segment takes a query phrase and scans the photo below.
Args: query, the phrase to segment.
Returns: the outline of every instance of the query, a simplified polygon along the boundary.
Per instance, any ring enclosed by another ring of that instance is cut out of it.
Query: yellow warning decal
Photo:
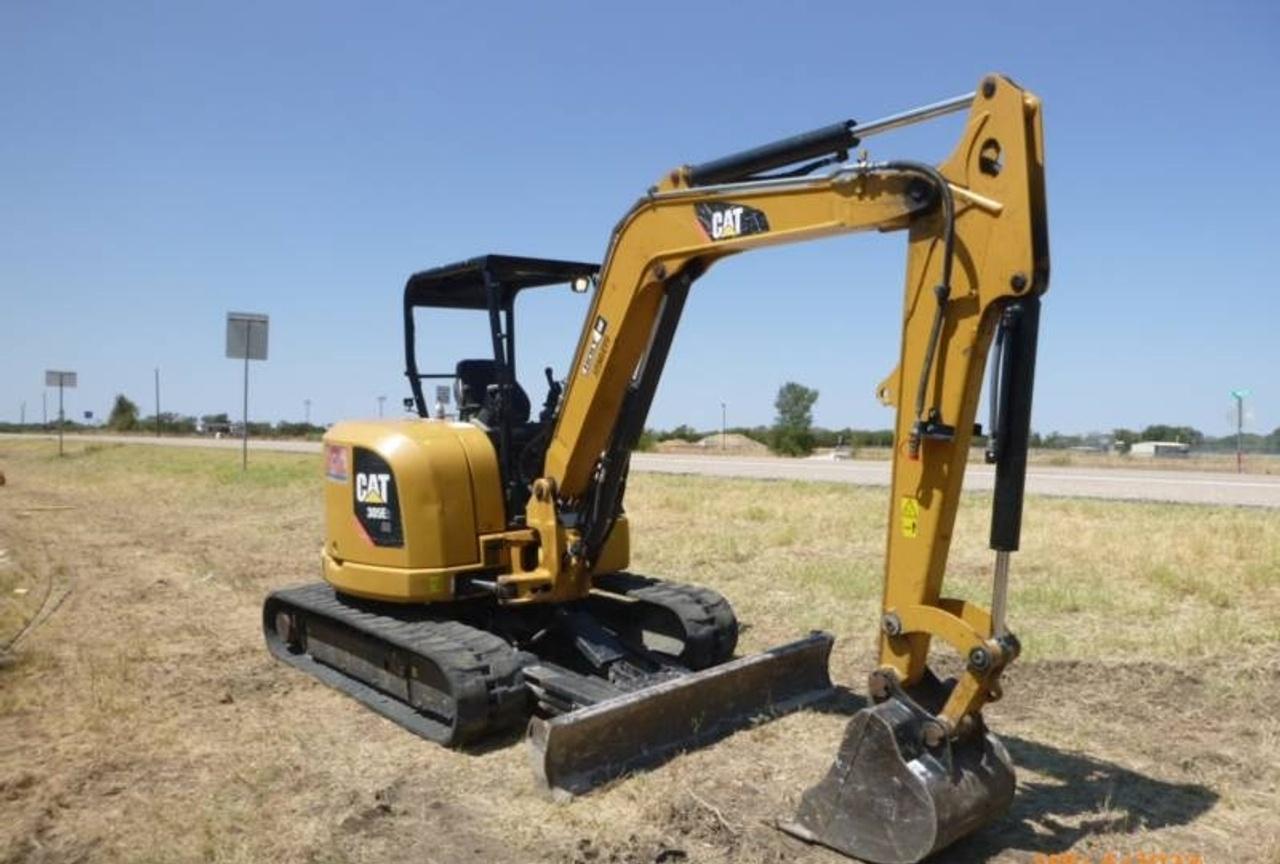
[[[901,516],[901,529],[904,537],[913,538],[918,535],[920,506],[918,499],[905,495],[901,500],[900,510]]]

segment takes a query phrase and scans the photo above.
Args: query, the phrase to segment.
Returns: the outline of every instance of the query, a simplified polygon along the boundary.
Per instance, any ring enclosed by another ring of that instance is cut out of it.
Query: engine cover
[[[483,543],[482,536],[500,534],[506,527],[496,451],[486,433],[472,424],[429,419],[341,422],[325,434],[325,542],[322,558],[325,579],[344,594],[395,602],[433,602],[453,599],[455,575],[502,565],[495,557],[502,544]]]

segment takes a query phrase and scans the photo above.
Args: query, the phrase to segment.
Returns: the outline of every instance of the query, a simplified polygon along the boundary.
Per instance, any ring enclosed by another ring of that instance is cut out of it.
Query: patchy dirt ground
[[[0,647],[0,679],[0,862],[455,862],[838,862],[846,859],[788,838],[771,826],[825,770],[859,698],[846,691],[819,708],[754,728],[568,804],[551,803],[536,789],[518,739],[473,752],[451,752],[428,745],[326,688],[271,660],[261,644],[260,598],[273,587],[315,579],[320,538],[318,471],[311,458],[263,454],[248,477],[239,477],[236,454],[159,452],[145,447],[80,449],[59,461],[46,445],[3,444],[0,455]],[[1078,548],[1079,570],[1028,556],[1024,602],[1030,624],[1057,622],[1054,638],[1035,643],[1006,677],[1007,698],[988,712],[1021,771],[1017,800],[1006,819],[941,855],[947,861],[1034,861],[1037,853],[1200,855],[1204,861],[1280,862],[1280,627],[1277,623],[1280,541],[1273,515],[1211,509],[1032,503],[1029,524],[1054,521]],[[747,651],[795,636],[811,623],[837,629],[836,678],[860,691],[869,658],[876,564],[884,507],[876,490],[663,477],[636,477],[631,494],[637,569],[714,584],[739,605]],[[1203,524],[1207,535],[1182,545],[1147,538],[1140,568],[1130,554],[1093,549],[1108,528],[1129,518],[1191,535]],[[1224,536],[1239,544],[1228,573],[1249,595],[1201,590],[1179,575],[1190,566],[1208,583]],[[719,502],[739,540],[700,517],[700,496]],[[962,581],[981,570],[980,541],[952,556]],[[1047,593],[1034,580],[1077,577],[1088,591]],[[676,544],[652,539],[680,524],[689,528]],[[857,589],[847,613],[835,601]],[[961,527],[980,526],[977,505]],[[773,518],[770,501],[793,516]]]

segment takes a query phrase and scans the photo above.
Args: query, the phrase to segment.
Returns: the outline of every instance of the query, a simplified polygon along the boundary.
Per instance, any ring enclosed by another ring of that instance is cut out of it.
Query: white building
[[[1129,451],[1130,455],[1145,458],[1187,458],[1190,454],[1190,447],[1187,443],[1175,442],[1142,441],[1133,443]]]

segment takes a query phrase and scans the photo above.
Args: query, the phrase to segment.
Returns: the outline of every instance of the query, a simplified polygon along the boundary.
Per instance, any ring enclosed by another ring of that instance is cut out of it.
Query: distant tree
[[[196,426],[196,418],[192,416],[180,415],[176,413],[168,412],[162,412],[161,417],[163,428],[167,431],[179,434],[191,434],[195,432]]]
[[[212,414],[202,415],[200,419],[201,423],[205,426],[214,425],[226,425],[230,423],[228,414],[224,413]]]
[[[846,443],[856,448],[871,447],[893,447],[894,432],[890,428],[880,430],[851,430],[851,436]]]
[[[160,412],[160,425],[164,433],[189,434],[194,433],[196,426],[196,418],[182,415],[172,412]],[[156,416],[152,414],[137,419],[137,428],[154,432],[156,428]]]
[[[662,436],[664,440],[677,439],[692,443],[698,441],[702,437],[698,431],[692,427],[686,424],[681,424]]]
[[[830,429],[815,426],[811,428],[814,447],[833,447],[844,445],[852,448],[873,447],[893,447],[893,431],[889,429],[875,430],[856,429],[849,427]]]
[[[847,428],[834,430],[821,427],[813,427],[814,444],[816,447],[833,448],[842,444],[849,445],[852,437],[852,430]]]
[[[108,428],[118,431],[129,431],[135,429],[138,425],[138,406],[123,394],[118,394],[116,398],[107,423]]]
[[[1064,441],[1064,436],[1055,430],[1044,436],[1040,445],[1047,449],[1061,449],[1065,446]]]
[[[639,437],[635,449],[640,452],[647,452],[652,451],[658,442],[659,438],[657,433],[652,429],[645,429]]]
[[[293,438],[315,438],[321,436],[325,430],[321,427],[303,422],[294,422],[282,420],[275,425],[275,434],[280,437]]]
[[[812,429],[812,409],[819,396],[819,392],[795,382],[786,382],[779,390],[775,400],[776,418],[772,428],[770,446],[776,452],[786,455],[806,455],[812,452],[814,445],[814,435]]]
[[[1204,434],[1193,427],[1187,426],[1175,426],[1163,424],[1145,426],[1141,433],[1141,441],[1174,441],[1188,444],[1196,448],[1204,442]]]

